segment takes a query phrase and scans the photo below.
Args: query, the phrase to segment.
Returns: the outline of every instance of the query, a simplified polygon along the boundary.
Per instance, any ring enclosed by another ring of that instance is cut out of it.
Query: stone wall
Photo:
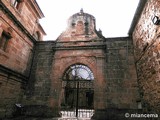
[[[105,98],[106,108],[104,109],[100,109],[96,110],[94,116],[91,118],[94,120],[124,120],[129,118],[125,118],[125,113],[130,113],[128,114],[137,113],[142,113],[141,109],[141,104],[138,86],[136,68],[134,58],[133,45],[132,38],[128,37],[122,37],[120,38],[107,38],[106,41],[106,59],[105,68],[104,72],[106,73],[105,80],[106,81],[105,88]]]
[[[41,116],[42,110],[44,114],[48,116],[50,114],[49,111],[47,113],[46,109],[37,109],[36,110],[37,106],[50,107],[50,99],[51,79],[52,65],[54,62],[54,52],[53,47],[55,46],[55,42],[53,41],[44,41],[42,42],[37,42],[36,45],[35,49],[33,62],[31,70],[32,71],[29,80],[25,96],[24,95],[23,105],[27,106],[31,106],[29,107],[28,107],[26,115],[36,115]],[[51,108],[47,109],[49,110]],[[54,115],[54,113],[51,114]],[[37,111],[36,113],[34,112]]]
[[[23,74],[28,75],[29,71],[25,71],[29,69],[26,68],[29,67],[29,62],[31,58],[33,46],[33,44],[29,38],[25,37],[25,34],[21,31],[14,24],[10,19],[8,16],[1,12],[1,15],[4,17],[0,17],[0,35],[1,37],[3,32],[8,32],[11,36],[11,38],[9,39],[5,50],[0,49],[0,64],[13,70]]]
[[[25,81],[21,81],[24,80],[25,80],[25,78],[17,73],[14,72],[9,70],[9,69],[4,68],[2,69],[1,67],[0,72],[0,97],[1,95],[0,100],[0,118],[7,117],[12,117],[13,115],[13,113],[15,109],[16,104],[21,104],[21,101],[23,97],[23,95],[25,88]]]
[[[29,80],[28,90],[29,94],[28,95],[32,97],[34,96],[35,97],[31,99],[33,100],[36,99],[36,104],[39,104],[39,102],[38,102],[39,100],[41,104],[42,101],[46,102],[46,100],[48,100],[50,89],[51,84],[50,83],[51,79],[50,76],[52,69],[53,60],[54,56],[54,52],[53,47],[55,43],[50,41],[51,42],[44,41],[46,42],[39,42],[36,44],[34,56],[32,67],[31,72],[32,70]]]
[[[133,53],[133,45],[132,40],[133,39],[125,37],[127,38],[112,38],[107,40],[107,45],[106,64],[106,104],[107,108],[127,109],[138,109],[138,103],[136,103],[140,100],[138,91],[137,76],[136,71],[134,58]]]
[[[43,13],[42,13],[37,4],[34,0],[26,0],[28,1],[22,0],[18,6],[19,7],[14,6],[12,2],[10,1],[12,0],[2,0],[2,2],[12,14],[16,17],[17,21],[19,21],[24,27],[25,25],[25,28],[29,33],[30,34],[34,36],[35,37],[36,35],[36,40],[43,40],[43,35],[45,35],[45,32],[41,26],[38,21],[43,17],[44,17]]]
[[[131,38],[125,37],[127,38],[109,38],[106,40],[85,41],[69,42],[56,42],[52,41],[38,42],[35,49],[34,58],[32,67],[32,71],[26,94],[25,100],[23,104],[28,105],[42,105],[47,106],[53,108],[55,115],[60,110],[62,97],[62,79],[65,72],[69,67],[69,66],[77,64],[81,64],[85,65],[89,67],[93,73],[95,78],[94,83],[95,84],[94,89],[94,109],[99,110],[109,109],[113,109],[118,110],[118,109],[129,110],[133,110],[142,109],[137,105],[141,102],[140,100],[139,91],[137,81],[137,77],[134,58],[133,53],[133,44]]]
[[[92,40],[90,41],[84,41],[64,42],[58,42],[55,49],[57,50],[55,54],[55,63],[53,64],[53,68],[54,70],[52,74],[53,76],[52,83],[53,83],[52,87],[53,87],[52,91],[56,90],[58,101],[55,98],[57,97],[53,96],[52,99],[54,104],[53,105],[61,107],[60,105],[62,101],[62,86],[61,84],[63,76],[68,68],[73,65],[79,64],[87,66],[93,73],[94,78],[94,109],[104,109],[105,107],[105,101],[104,96],[105,85],[104,87],[105,81],[105,73],[102,71],[104,71],[105,57],[104,51],[105,45],[103,40]]]
[[[140,93],[143,104],[144,111],[156,111],[156,113],[159,113],[160,111],[160,106],[159,102],[160,98],[160,91],[159,93],[160,85],[160,79],[159,66],[160,68],[159,59],[159,53],[160,49],[159,44],[160,40],[159,36],[160,34],[160,30],[159,26],[153,24],[152,20],[155,15],[158,16],[160,16],[160,1],[156,0],[148,0],[148,2],[146,3],[142,13],[138,22],[134,30],[133,35],[134,48],[135,56],[135,60],[137,68],[138,79],[138,83],[140,88]]]
[[[42,38],[45,33],[44,33],[43,29],[39,27],[41,25],[37,24],[36,20],[40,19],[43,15],[42,15],[41,11],[38,13],[32,11],[36,5],[33,7],[31,1],[26,2],[22,0],[20,6],[14,6],[11,2],[11,0],[1,0],[0,3],[0,118],[3,117],[10,117],[13,115],[15,104],[19,103],[20,104],[21,104],[27,81],[30,75],[30,71],[32,60],[33,54],[33,50],[35,43],[37,39],[33,36],[31,35],[33,34],[37,31],[38,31]],[[23,19],[27,16],[29,16],[33,18],[31,19]],[[4,38],[4,34],[7,35],[7,39]],[[5,47],[2,46],[5,44]],[[32,9],[31,11],[31,7],[32,5]],[[29,23],[32,22],[32,24]]]
[[[53,104],[56,106],[60,106],[61,101],[62,97],[61,95],[62,89],[61,84],[63,76],[65,72],[69,67],[73,65],[80,64],[84,65],[90,68],[93,73],[95,79],[94,82],[94,108],[97,109],[104,109],[105,107],[105,98],[104,92],[105,88],[104,83],[105,85],[105,75],[104,71],[105,61],[105,50],[104,52],[105,45],[103,40],[91,40],[89,41],[83,41],[63,42],[58,42],[55,49],[56,49],[56,52],[54,57],[55,61],[55,62],[53,65],[52,80],[52,87],[53,87],[52,91],[56,90],[57,98],[54,95],[53,98]]]
[[[32,52],[33,44],[29,38],[27,37],[25,37],[25,35],[13,22],[8,15],[2,12],[4,11],[0,11],[0,37],[2,36],[3,32],[9,33],[11,37],[8,41],[7,45],[5,49],[0,49],[0,92],[0,117],[5,117],[3,116],[9,117],[7,116],[12,116],[13,108],[16,103],[21,103],[21,99],[24,91],[25,84],[30,72],[30,64],[32,56]]]
[[[104,94],[104,71],[104,53],[102,49],[101,48],[106,45],[104,45],[99,42],[91,41],[93,42],[86,41],[88,42],[73,42],[69,43],[63,42],[62,43],[51,41],[46,41],[42,42],[37,42],[35,49],[34,57],[29,82],[23,103],[26,106],[45,106],[49,107],[48,111],[49,112],[45,112],[48,117],[50,112],[49,110],[53,110],[52,114],[50,114],[50,115],[54,116],[58,116],[59,111],[61,106],[60,107],[62,98],[61,94],[62,88],[62,78],[66,69],[70,66],[76,64],[82,64],[86,65],[93,70],[96,79],[95,82],[96,86],[95,87],[95,96],[96,94],[95,100],[98,102],[95,102],[95,108],[104,108],[105,106],[103,92]],[[26,113],[31,115],[35,115],[34,112],[29,112],[31,113]],[[100,43],[99,47],[95,47],[99,45],[95,43]],[[34,111],[34,109],[30,109],[30,111]],[[97,48],[94,51],[93,47]],[[89,45],[91,42],[93,46]],[[41,110],[39,110],[39,113],[41,113]],[[88,48],[87,46],[86,44],[88,44]]]

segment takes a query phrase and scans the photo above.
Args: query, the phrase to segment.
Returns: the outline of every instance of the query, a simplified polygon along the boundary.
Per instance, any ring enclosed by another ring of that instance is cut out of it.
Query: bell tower
[[[98,39],[101,34],[101,38],[102,37],[101,33],[96,30],[95,19],[95,17],[87,13],[84,13],[83,9],[81,9],[80,12],[77,13],[71,16],[68,20],[67,28],[66,29],[57,39],[59,41],[78,41],[76,40],[84,41],[94,39]]]

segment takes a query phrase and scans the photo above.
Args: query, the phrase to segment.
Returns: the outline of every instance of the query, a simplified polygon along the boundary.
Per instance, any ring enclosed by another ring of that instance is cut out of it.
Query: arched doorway
[[[61,107],[62,111],[65,111],[66,115],[71,115],[71,117],[80,117],[84,116],[86,117],[90,117],[93,115],[94,103],[94,77],[93,73],[87,66],[80,64],[74,64],[76,65],[71,65],[65,72],[62,81],[62,98]],[[68,110],[68,114],[67,112]]]

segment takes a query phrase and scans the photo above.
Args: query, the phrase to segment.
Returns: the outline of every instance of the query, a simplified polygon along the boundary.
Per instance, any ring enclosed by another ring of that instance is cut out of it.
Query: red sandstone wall
[[[23,32],[18,29],[6,15],[1,12],[1,15],[4,17],[0,17],[0,36],[4,30],[8,32],[10,28],[11,37],[13,38],[9,39],[7,47],[5,51],[1,49],[0,50],[0,64],[4,66],[20,73],[23,73],[23,75],[26,71],[28,63],[31,58],[31,55],[30,57],[33,47],[33,43],[26,37],[25,36]]]
[[[37,31],[39,35],[39,39],[36,40],[42,40],[44,35],[46,34],[43,29],[42,27],[38,27],[41,26],[38,21],[40,20],[43,16],[44,18],[43,13],[38,13],[36,12],[38,11],[34,10],[38,8],[34,8],[36,6],[34,1],[28,0],[22,0],[22,2],[19,9],[15,8],[11,3],[10,0],[2,0],[2,1],[12,13],[15,17],[16,15],[17,20],[28,30],[31,35],[34,35]],[[34,4],[34,7],[33,6]]]
[[[106,106],[109,108],[129,109],[141,109],[139,108],[138,107],[138,102],[140,102],[139,94],[138,92],[137,77],[135,63],[133,53],[133,44],[131,38],[110,38],[107,44],[108,51],[107,52],[106,71]]]
[[[76,64],[83,64],[89,67],[92,71],[94,75],[95,78],[94,85],[95,83],[94,87],[95,91],[94,92],[95,99],[94,108],[97,109],[101,109],[105,108],[105,85],[105,81],[104,66],[105,62],[104,51],[100,49],[95,49],[97,50],[68,50],[56,51],[54,58],[53,70],[52,73],[51,77],[52,79],[51,83],[52,89],[50,90],[54,91],[54,97],[52,97],[52,103],[54,107],[57,106],[61,107],[60,106],[61,100],[60,102],[62,96],[60,96],[61,94],[62,85],[61,84],[62,78],[64,73],[69,66]]]
[[[8,43],[7,47],[5,51],[0,49],[0,64],[15,71],[25,74],[26,74],[30,71],[27,71],[30,63],[29,63],[31,59],[32,56],[33,42],[24,32],[21,28],[19,28],[9,16],[1,11],[0,12],[0,36],[1,36],[3,31],[7,32],[11,35],[11,39],[8,42]],[[26,33],[34,36],[33,37],[37,40],[42,40],[43,36],[45,33],[38,23],[37,22],[42,16],[43,18],[43,13],[37,13],[37,11],[35,9],[36,5],[33,0],[32,3],[30,0],[26,1],[21,0],[23,1],[22,2],[20,5],[19,9],[15,8],[16,7],[11,4],[10,0],[2,0],[2,3],[8,8],[15,17],[16,20],[17,18],[16,22],[20,22],[29,33]],[[35,5],[34,7],[32,6]]]
[[[159,47],[160,41],[160,36],[159,38],[160,32],[160,27],[156,25],[153,24],[152,19],[154,16],[155,15],[160,17],[160,1],[158,0],[148,0],[144,8],[139,21],[133,33],[133,37],[135,52],[136,63],[137,67],[138,81],[141,92],[141,96],[143,103],[143,107],[148,109],[149,110],[151,109],[155,111],[159,110],[160,112],[160,103],[159,105],[160,97],[160,68],[160,45]]]
[[[32,36],[35,32],[39,31],[38,34],[39,34],[39,38],[42,39],[43,35],[45,34],[42,28],[35,22],[42,16],[38,16],[38,14],[36,14],[34,10],[31,6],[30,0],[24,0],[22,5],[20,9],[17,10],[12,4],[11,6],[10,0],[1,0],[0,3],[0,7],[2,7],[0,11],[0,40],[1,42],[3,32],[5,32],[11,36],[11,37],[8,41],[7,45],[5,49],[0,49],[0,118],[13,116],[12,115],[13,111],[16,103],[22,103],[22,99],[24,94],[24,90],[26,86],[26,84],[25,84],[30,73],[31,61],[33,56],[33,52],[34,42],[36,42],[37,38],[34,39]],[[5,12],[9,10],[11,12]]]

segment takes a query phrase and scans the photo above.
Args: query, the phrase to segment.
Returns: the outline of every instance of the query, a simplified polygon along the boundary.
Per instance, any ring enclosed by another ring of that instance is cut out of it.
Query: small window
[[[11,4],[17,9],[19,9],[20,8],[21,0],[11,0]]]
[[[86,25],[84,26],[88,26],[88,23],[87,22],[83,23]]]
[[[75,23],[72,23],[72,27],[75,27]]]
[[[8,41],[11,37],[9,33],[3,32],[2,33],[2,34],[0,38],[0,49],[4,51],[5,51],[7,47]]]
[[[36,40],[40,40],[41,39],[41,35],[40,35],[39,31],[36,31],[33,35],[33,36]]]

